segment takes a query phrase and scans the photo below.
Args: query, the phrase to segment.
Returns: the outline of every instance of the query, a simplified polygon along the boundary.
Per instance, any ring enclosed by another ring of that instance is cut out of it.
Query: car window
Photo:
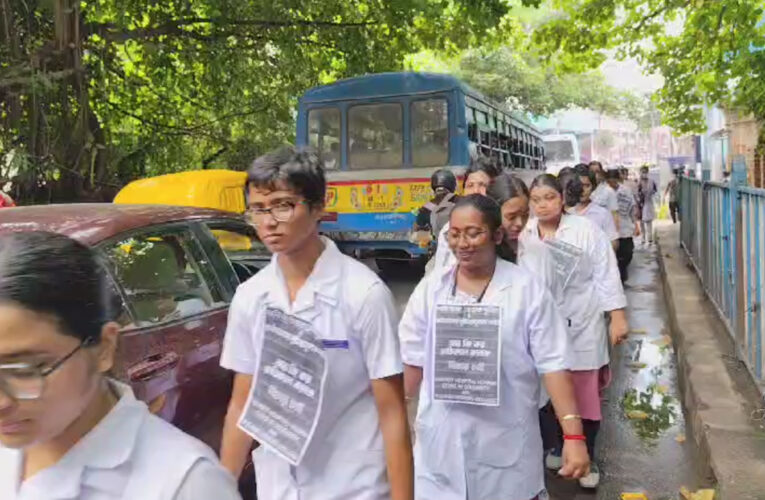
[[[126,306],[116,284],[111,277],[109,277],[107,287],[108,285],[108,296],[111,315],[111,318],[121,326],[126,327],[133,324],[133,318]]]
[[[134,317],[136,327],[167,322],[198,314],[225,305],[219,285],[210,265],[191,232],[184,229],[143,233],[129,237],[106,248],[106,253],[113,268],[113,273],[120,285]]]
[[[224,222],[211,222],[206,224],[217,241],[236,275],[238,283],[242,283],[254,275],[270,262],[271,255],[265,246],[258,238],[255,229],[251,226],[244,223],[222,221]]]

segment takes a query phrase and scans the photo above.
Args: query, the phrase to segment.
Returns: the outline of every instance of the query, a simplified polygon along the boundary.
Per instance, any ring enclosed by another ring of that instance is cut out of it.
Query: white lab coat
[[[262,341],[266,307],[274,307],[311,323],[325,347],[328,369],[320,415],[313,437],[300,464],[295,467],[264,445],[253,451],[258,500],[381,500],[389,498],[386,463],[376,404],[371,389],[371,380],[392,376],[403,372],[396,328],[397,315],[392,295],[381,279],[364,265],[340,252],[332,241],[322,237],[325,248],[294,302],[290,304],[284,279],[275,255],[269,265],[238,288],[230,309],[228,326],[221,358],[221,366],[245,374],[256,374]]]
[[[0,497],[4,500],[200,500],[218,499],[225,500],[241,499],[234,478],[219,465],[217,458],[207,446],[150,413],[144,403],[136,400],[129,386],[112,382],[114,388],[121,396],[117,404],[104,418],[54,465],[21,482],[23,470],[23,451],[0,447]]]
[[[619,236],[614,219],[613,214],[604,207],[592,202],[587,205],[583,211],[572,211],[571,213],[585,217],[602,230],[611,241],[619,239]]]
[[[560,313],[564,316],[572,343],[572,370],[596,370],[609,363],[608,340],[604,312],[625,308],[626,303],[615,254],[606,235],[588,219],[577,215],[563,214],[555,238],[580,249],[583,253],[564,290],[556,276],[552,287]],[[538,218],[532,217],[520,235],[519,248],[520,259],[523,263],[526,253],[540,253],[540,247],[545,243],[539,238]],[[549,276],[551,255],[548,251],[544,256],[526,264],[528,268],[538,266],[537,273]]]
[[[519,266],[498,258],[495,272],[481,303],[501,307],[501,349],[500,407],[491,407],[433,401],[431,397],[433,370],[431,354],[433,348],[435,305],[449,302],[457,266],[430,274],[420,282],[411,296],[399,326],[403,359],[406,364],[423,367],[423,381],[420,391],[416,427],[417,441],[415,447],[415,499],[421,500],[529,500],[543,491],[542,447],[538,417],[540,375],[567,369],[568,336],[549,293],[538,279]]]
[[[611,213],[618,211],[618,204],[616,191],[605,181],[597,185],[596,189],[591,193],[591,202],[606,208]]]

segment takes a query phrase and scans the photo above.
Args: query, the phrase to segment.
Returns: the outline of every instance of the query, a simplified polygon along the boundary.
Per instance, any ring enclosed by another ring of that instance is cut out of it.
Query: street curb
[[[746,409],[746,402],[736,386],[725,365],[719,335],[728,335],[708,300],[698,277],[691,269],[686,256],[679,246],[679,235],[676,226],[658,228],[658,260],[678,362],[678,378],[684,407],[687,413],[687,432],[694,440],[702,455],[702,460],[717,480],[718,500],[765,500],[765,436],[755,428]]]

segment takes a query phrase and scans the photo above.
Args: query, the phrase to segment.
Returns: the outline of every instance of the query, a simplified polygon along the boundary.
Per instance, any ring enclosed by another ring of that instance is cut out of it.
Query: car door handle
[[[163,353],[152,355],[130,366],[127,371],[130,382],[146,381],[154,378],[163,373],[170,371],[178,365],[180,358],[177,353],[171,351]]]

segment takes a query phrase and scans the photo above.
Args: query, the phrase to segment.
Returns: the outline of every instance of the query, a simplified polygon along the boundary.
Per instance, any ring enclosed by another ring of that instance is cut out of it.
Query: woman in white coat
[[[240,500],[235,481],[219,464],[210,448],[150,413],[145,404],[136,400],[130,388],[105,377],[113,365],[119,326],[111,320],[105,275],[90,249],[66,237],[40,231],[0,236],[0,498],[7,500],[112,500],[129,499],[154,500]]]
[[[537,254],[542,246],[553,261],[558,309],[564,317],[572,346],[571,369],[579,410],[582,416],[590,457],[594,456],[596,438],[602,416],[600,405],[600,391],[607,385],[609,377],[608,335],[604,313],[610,314],[610,337],[613,344],[621,343],[629,332],[625,312],[626,302],[614,253],[605,234],[587,219],[565,213],[563,188],[555,177],[546,174],[538,177],[532,182],[530,205],[534,216],[528,222],[521,236],[521,260],[525,252]],[[595,488],[600,479],[598,467],[593,463],[590,474],[579,482],[583,487]],[[558,449],[545,460],[549,468],[554,469],[561,465]],[[537,260],[540,264],[539,274],[547,274],[550,268],[544,261]]]
[[[496,249],[503,239],[499,205],[483,195],[470,195],[459,200],[451,214],[448,241],[456,257],[454,265],[431,274],[420,282],[410,299],[399,326],[403,359],[408,368],[407,373],[420,386],[415,453],[415,499],[424,500],[531,500],[544,491],[541,441],[537,416],[540,378],[544,381],[565,431],[561,475],[575,478],[587,474],[589,463],[581,424],[567,367],[568,340],[564,326],[547,291],[531,273],[499,257]]]

